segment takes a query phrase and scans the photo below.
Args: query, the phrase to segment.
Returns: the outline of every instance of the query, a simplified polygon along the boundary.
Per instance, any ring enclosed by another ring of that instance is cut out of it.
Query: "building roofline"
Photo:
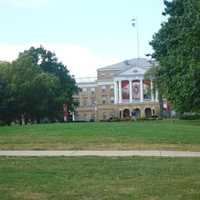
[[[83,84],[92,83],[96,83],[97,79],[97,77],[79,77],[81,78],[76,78],[76,82],[79,84]]]
[[[142,61],[143,62],[149,63],[149,65],[152,65],[151,61],[152,62],[156,62],[151,60],[150,60],[146,58],[132,58],[134,59],[125,60],[121,62],[115,63],[116,64],[109,65],[105,67],[98,68],[97,71],[106,71],[111,70],[118,71],[123,69],[126,68],[126,69],[136,64],[137,64],[138,60],[139,62],[139,64],[140,66],[137,67],[144,67],[146,66],[141,66]]]

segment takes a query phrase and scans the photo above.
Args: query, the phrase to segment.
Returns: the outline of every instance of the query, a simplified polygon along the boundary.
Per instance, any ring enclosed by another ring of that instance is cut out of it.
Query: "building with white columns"
[[[145,72],[152,67],[155,63],[146,59],[138,59],[134,59],[128,60],[109,66],[97,69],[97,78],[85,78],[77,79],[77,81],[80,91],[77,97],[79,100],[80,104],[75,113],[75,120],[87,121],[94,120],[98,121],[101,120],[107,120],[113,118],[130,118],[134,117],[141,118],[154,116],[159,114],[158,93],[153,91],[153,84],[151,80],[145,80],[144,77]]]

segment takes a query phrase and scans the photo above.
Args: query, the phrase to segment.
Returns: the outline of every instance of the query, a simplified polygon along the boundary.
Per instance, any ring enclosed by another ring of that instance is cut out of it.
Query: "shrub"
[[[200,113],[191,113],[187,114],[189,113],[185,113],[179,117],[181,118],[179,119],[188,120],[195,120],[200,119]]]

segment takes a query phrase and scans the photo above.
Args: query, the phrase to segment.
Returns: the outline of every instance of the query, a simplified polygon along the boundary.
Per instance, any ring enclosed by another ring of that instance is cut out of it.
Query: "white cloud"
[[[57,56],[59,60],[65,64],[69,70],[71,74],[75,75],[77,77],[87,77],[96,76],[96,69],[99,67],[103,67],[114,63],[119,61],[119,59],[115,58],[108,58],[104,56],[95,55],[90,49],[77,45],[67,44],[59,44],[31,43],[32,44],[20,45],[0,45],[0,60],[11,61],[17,58],[18,54],[26,49],[30,48],[32,46],[38,47],[42,44],[44,48],[56,53]]]
[[[45,5],[51,1],[53,0],[0,0],[0,5],[10,6],[26,8],[37,8]]]

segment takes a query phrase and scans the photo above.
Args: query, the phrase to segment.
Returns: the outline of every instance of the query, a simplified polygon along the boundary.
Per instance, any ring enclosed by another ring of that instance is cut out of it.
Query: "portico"
[[[142,78],[134,78],[130,79],[122,78],[120,79],[115,79],[114,82],[114,100],[115,104],[123,104],[139,102],[152,101],[157,101],[157,97],[155,98],[154,99],[153,84],[151,80],[145,80]]]

